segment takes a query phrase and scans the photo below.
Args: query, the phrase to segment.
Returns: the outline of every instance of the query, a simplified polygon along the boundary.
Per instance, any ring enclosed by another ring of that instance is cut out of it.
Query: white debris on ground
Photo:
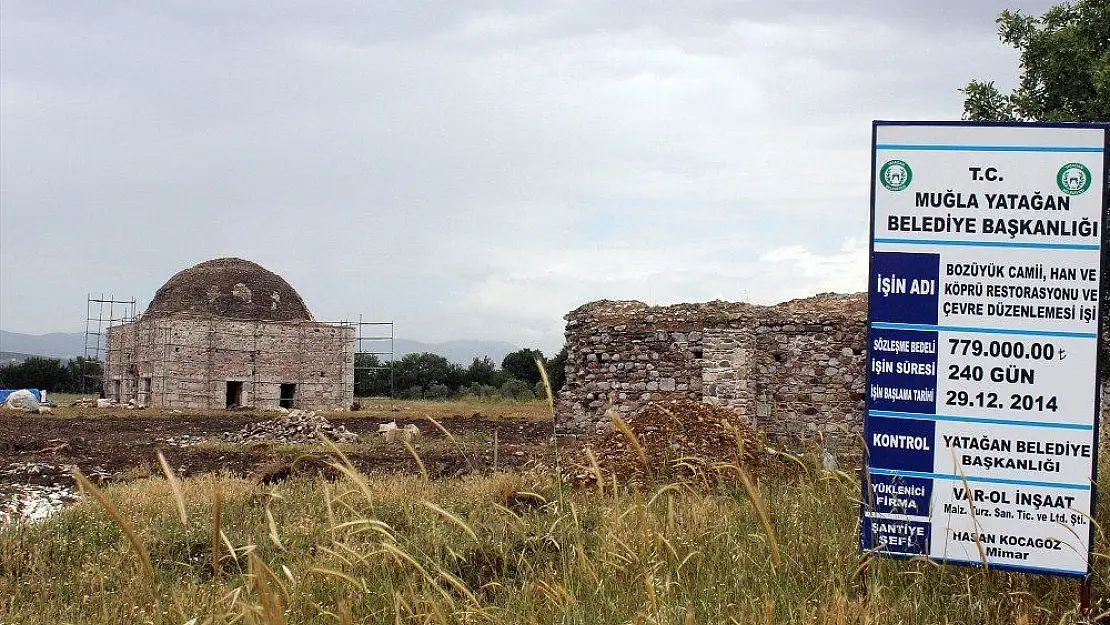
[[[107,408],[116,407],[120,404],[118,404],[109,399],[99,398],[80,398],[68,404],[71,407],[86,407]]]
[[[260,441],[307,444],[321,443],[321,435],[334,442],[349,443],[357,442],[358,436],[343,426],[333,424],[313,411],[303,410],[293,410],[288,413],[268,421],[249,424],[237,432],[225,434],[224,438],[227,442],[240,443]]]
[[[181,435],[179,436],[167,437],[155,439],[154,443],[161,443],[165,445],[177,447],[191,447],[202,443],[210,439],[208,437],[193,435]]]
[[[78,494],[72,488],[59,484],[47,486],[21,483],[14,484],[0,484],[0,531],[21,524],[41,521],[78,498]]]
[[[0,470],[0,530],[20,524],[41,521],[68,504],[77,500],[80,496],[76,489],[60,482],[64,480],[69,483],[69,474],[76,466],[68,464],[56,464],[41,462],[21,462],[9,464]],[[94,483],[106,480],[110,476],[102,467],[94,467],[83,472]],[[18,479],[25,476],[34,476],[52,480],[54,483],[46,485],[7,480]]]

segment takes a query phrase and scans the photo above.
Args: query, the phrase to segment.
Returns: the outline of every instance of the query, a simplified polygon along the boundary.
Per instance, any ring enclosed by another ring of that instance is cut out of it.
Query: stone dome
[[[283,278],[255,263],[237,258],[221,258],[203,262],[175,274],[157,291],[146,311],[146,316],[159,315],[188,314],[246,320],[287,321],[312,321],[313,317],[299,294]]]

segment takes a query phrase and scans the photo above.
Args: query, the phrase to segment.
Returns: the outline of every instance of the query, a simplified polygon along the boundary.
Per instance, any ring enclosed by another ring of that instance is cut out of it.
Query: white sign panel
[[[861,527],[861,548],[896,557],[926,556],[938,561],[1069,576],[1087,576],[1090,564],[1099,406],[1098,348],[1100,291],[1110,125],[987,124],[922,122],[875,122],[873,134],[868,410],[864,427],[868,452]]]

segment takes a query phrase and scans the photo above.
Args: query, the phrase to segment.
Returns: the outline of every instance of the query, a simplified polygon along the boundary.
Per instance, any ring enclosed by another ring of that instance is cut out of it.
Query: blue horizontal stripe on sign
[[[956,332],[967,333],[1004,334],[1042,336],[1069,338],[1097,339],[1097,333],[1028,330],[1018,329],[982,328],[958,326],[950,326],[919,324],[911,324],[887,322],[872,322],[872,328],[882,329]]]
[[[974,476],[964,476],[952,474],[942,474],[901,470],[869,468],[869,472],[878,475],[887,475],[899,477],[911,477],[931,479],[940,479],[952,481],[961,481],[965,479],[969,482],[1054,488],[1091,491],[1091,484],[1082,484],[1060,483]]]
[[[876,150],[934,151],[994,152],[1052,152],[1075,153],[1100,153],[1104,152],[1104,147],[1073,146],[1033,146],[1011,145],[962,145],[940,144],[876,144]]]
[[[887,244],[930,245],[945,246],[992,247],[1036,249],[1099,251],[1099,244],[1067,244],[1045,243],[1034,243],[991,241],[926,240],[918,239],[884,238],[875,238],[874,243]]]
[[[1065,429],[1084,431],[1090,431],[1094,429],[1093,425],[1056,422],[1036,421],[1024,421],[948,415],[938,415],[918,413],[912,413],[872,410],[867,413],[872,416],[909,419],[990,424]]]

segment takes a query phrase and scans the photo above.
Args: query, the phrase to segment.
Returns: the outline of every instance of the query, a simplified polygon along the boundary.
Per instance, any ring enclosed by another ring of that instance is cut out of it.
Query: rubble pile
[[[730,410],[690,400],[673,400],[648,404],[643,410],[628,417],[621,416],[636,439],[639,450],[618,427],[582,441],[573,451],[572,481],[582,484],[596,481],[596,475],[586,450],[592,453],[606,479],[615,474],[619,481],[640,481],[649,476],[689,476],[698,471],[713,470],[723,464],[737,465],[739,449],[743,449],[743,466],[747,469],[757,466],[762,459],[764,446],[758,443],[757,433],[735,413]]]
[[[338,443],[350,443],[357,442],[358,436],[343,426],[334,425],[314,411],[302,410],[293,410],[269,421],[249,424],[237,432],[225,434],[225,440],[234,443],[244,443],[260,441],[299,444],[321,443],[321,436]]]

